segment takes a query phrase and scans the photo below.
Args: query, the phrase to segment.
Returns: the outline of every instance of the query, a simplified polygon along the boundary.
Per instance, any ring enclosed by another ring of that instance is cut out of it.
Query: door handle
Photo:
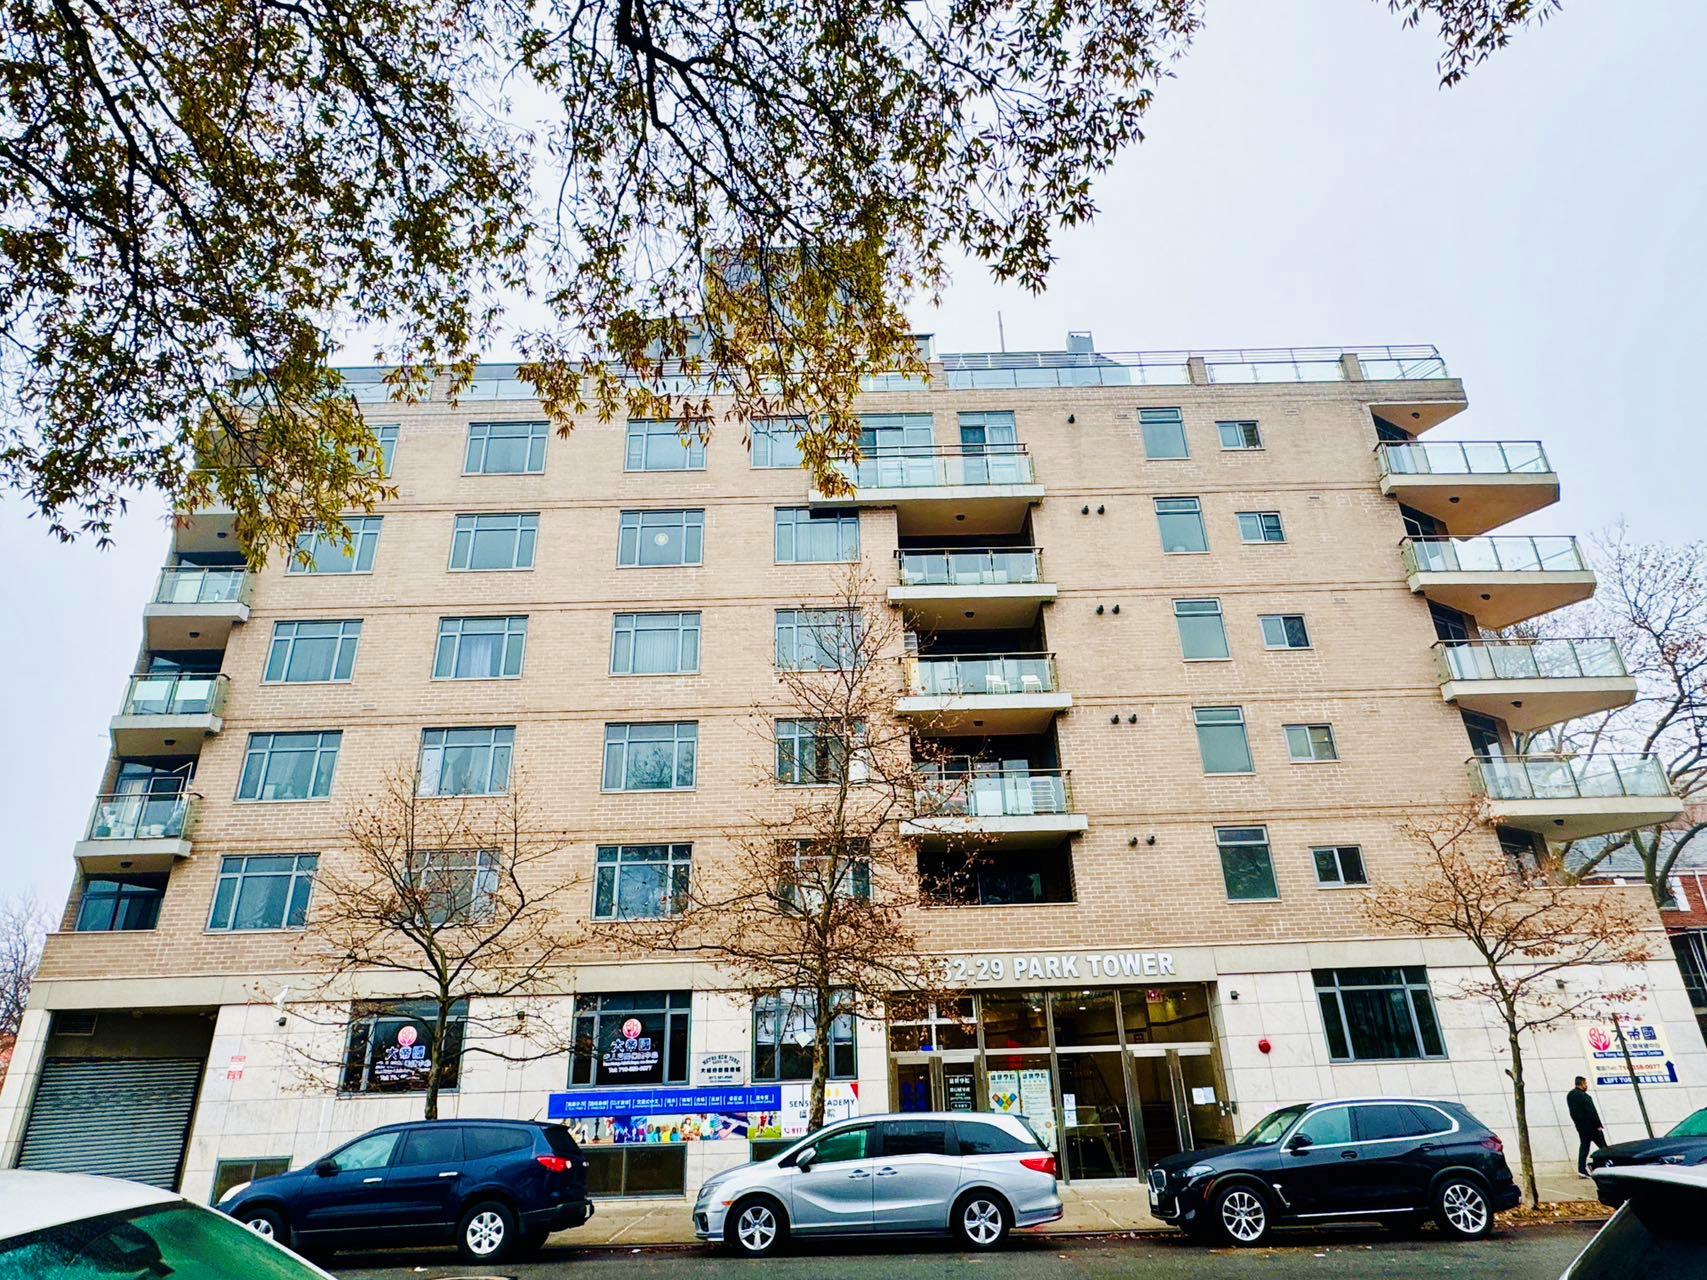
[[[383,1182],[383,1176],[366,1177],[362,1180],[363,1184],[371,1184]]]
[[[847,1175],[851,1179],[864,1179],[872,1176],[869,1171],[861,1170],[857,1170]]]
[[[436,1175],[440,1178],[454,1178],[460,1175],[458,1170],[441,1171]]]
[[[1431,1152],[1437,1149],[1437,1144],[1426,1142],[1418,1145],[1416,1151],[1423,1153]]]
[[[892,1167],[884,1167],[876,1170],[876,1176],[880,1177],[885,1176],[895,1176],[899,1171]]]
[[[1341,1152],[1340,1157],[1343,1160],[1355,1160],[1359,1158],[1358,1153],[1354,1151],[1347,1150]]]

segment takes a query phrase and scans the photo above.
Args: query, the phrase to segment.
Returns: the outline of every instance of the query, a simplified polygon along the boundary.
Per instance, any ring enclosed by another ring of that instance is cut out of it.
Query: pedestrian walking
[[[1603,1126],[1595,1102],[1589,1093],[1587,1077],[1577,1076],[1573,1087],[1566,1095],[1567,1108],[1579,1138],[1577,1165],[1579,1177],[1590,1177],[1587,1165],[1591,1144],[1603,1151],[1607,1147]]]

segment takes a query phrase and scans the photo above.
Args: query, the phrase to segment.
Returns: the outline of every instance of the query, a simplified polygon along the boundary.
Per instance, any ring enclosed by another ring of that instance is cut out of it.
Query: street
[[[799,1246],[764,1262],[753,1262],[698,1248],[642,1249],[550,1247],[535,1260],[492,1268],[460,1263],[448,1251],[344,1256],[333,1269],[347,1280],[436,1280],[513,1277],[517,1280],[613,1280],[643,1275],[648,1280],[732,1280],[763,1275],[764,1280],[947,1280],[1124,1280],[1141,1273],[1148,1280],[1194,1280],[1207,1274],[1234,1280],[1288,1280],[1291,1276],[1323,1280],[1441,1276],[1459,1280],[1555,1280],[1592,1236],[1595,1224],[1563,1224],[1502,1231],[1487,1240],[1470,1244],[1445,1243],[1431,1235],[1402,1241],[1381,1230],[1357,1228],[1281,1233],[1277,1248],[1208,1250],[1172,1235],[1141,1238],[1017,1236],[1005,1250],[987,1256],[961,1252],[946,1241],[874,1242],[825,1241]]]

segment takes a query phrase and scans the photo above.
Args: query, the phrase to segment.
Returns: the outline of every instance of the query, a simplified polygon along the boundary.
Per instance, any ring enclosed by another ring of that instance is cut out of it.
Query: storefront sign
[[[945,981],[960,987],[987,984],[1019,984],[1041,982],[1117,981],[1176,977],[1175,954],[1163,951],[1087,951],[1046,953],[1014,953],[948,957],[945,961]]]
[[[743,1083],[747,1074],[742,1054],[723,1052],[704,1052],[695,1055],[693,1077],[695,1084],[705,1086],[729,1086]]]
[[[427,1046],[423,1041],[419,1030],[413,1023],[405,1023],[397,1028],[394,1043],[375,1056],[369,1077],[374,1081],[388,1084],[411,1083],[425,1079],[431,1069]]]
[[[773,1085],[730,1088],[697,1088],[626,1090],[588,1090],[554,1093],[549,1096],[547,1115],[552,1119],[593,1117],[681,1115],[698,1112],[719,1113],[745,1113],[755,1111],[776,1111],[783,1102],[781,1087]]]
[[[241,1080],[245,1074],[246,1062],[246,1055],[231,1055],[228,1062],[226,1077],[229,1081]]]
[[[810,1084],[792,1083],[780,1086],[781,1099],[778,1107],[765,1114],[756,1109],[749,1114],[751,1138],[759,1139],[774,1139],[804,1136],[809,1131],[810,1097]],[[828,1082],[825,1087],[824,1124],[854,1117],[859,1113],[857,1082]]]
[[[990,1111],[1024,1116],[1050,1151],[1056,1150],[1056,1130],[1051,1073],[1047,1068],[1030,1068],[1019,1070],[992,1070],[988,1072],[988,1098]]]
[[[1677,1071],[1662,1028],[1638,1017],[1620,1017],[1625,1043],[1620,1045],[1616,1027],[1610,1019],[1584,1025],[1582,1033],[1589,1064],[1590,1088],[1631,1085],[1629,1066],[1634,1065],[1637,1082],[1643,1085],[1658,1085],[1678,1083]],[[1630,1058],[1627,1065],[1625,1056],[1626,1047]]]
[[[976,1077],[971,1069],[957,1070],[945,1066],[943,1079],[946,1109],[952,1112],[970,1112],[976,1109]]]
[[[630,1017],[622,1023],[618,1034],[613,1036],[601,1060],[601,1077],[655,1072],[661,1060],[661,1052],[654,1037],[645,1033],[645,1027],[638,1017]]]

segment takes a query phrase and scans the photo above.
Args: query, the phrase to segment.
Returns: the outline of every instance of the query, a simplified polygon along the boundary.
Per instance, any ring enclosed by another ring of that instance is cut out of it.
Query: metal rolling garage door
[[[19,1168],[99,1174],[175,1189],[204,1065],[201,1059],[150,1059],[104,1060],[50,1059],[44,1063],[17,1162]]]

